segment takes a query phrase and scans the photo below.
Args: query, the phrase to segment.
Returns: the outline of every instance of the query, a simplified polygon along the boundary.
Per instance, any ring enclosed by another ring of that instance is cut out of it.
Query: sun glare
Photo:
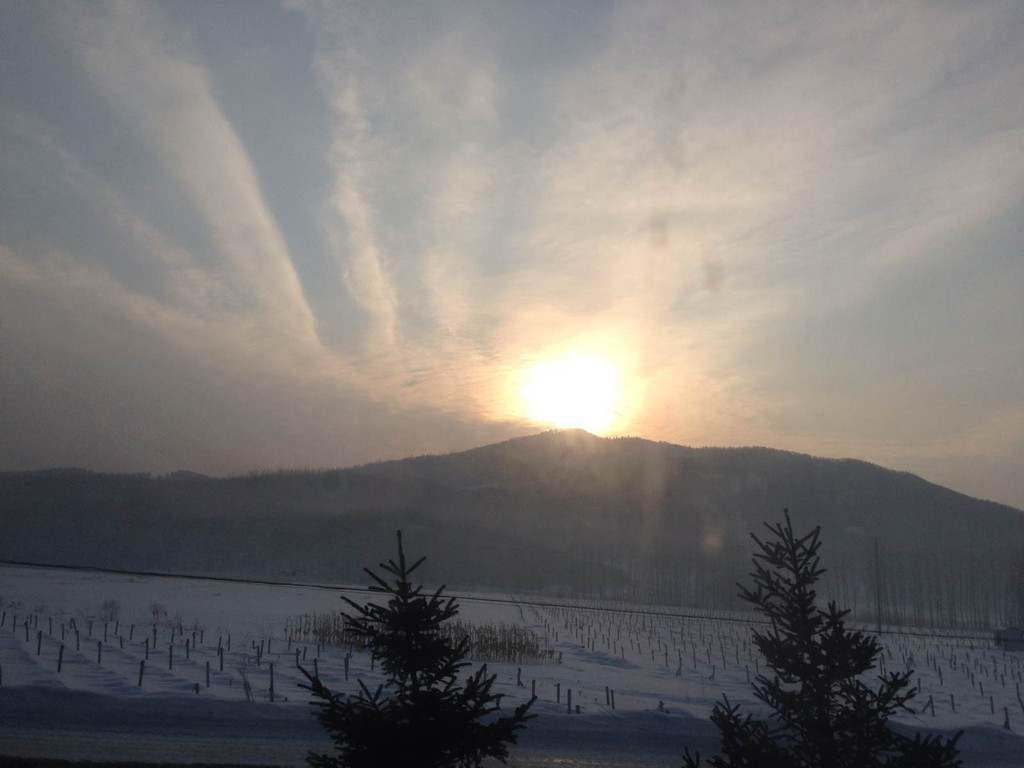
[[[539,364],[528,372],[522,392],[527,414],[533,421],[549,423],[560,428],[581,428],[595,434],[602,434],[610,427],[614,414],[618,377],[616,369],[605,360],[599,358],[570,357]]]

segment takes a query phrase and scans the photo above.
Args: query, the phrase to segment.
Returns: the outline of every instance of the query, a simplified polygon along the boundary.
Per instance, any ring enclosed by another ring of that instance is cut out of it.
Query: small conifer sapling
[[[483,665],[458,685],[458,675],[467,665],[467,640],[454,641],[441,632],[441,625],[459,613],[455,599],[442,597],[444,586],[431,594],[412,584],[411,575],[424,561],[424,557],[409,566],[398,531],[398,558],[378,566],[392,578],[388,580],[365,568],[374,583],[369,589],[387,596],[386,604],[359,604],[343,596],[352,611],[343,614],[348,632],[376,658],[387,680],[372,692],[361,680],[355,698],[331,692],[318,677],[302,669],[309,682],[302,686],[313,692],[318,719],[335,743],[335,755],[309,753],[308,762],[318,768],[364,768],[390,766],[406,768],[470,768],[491,757],[504,762],[508,756],[508,745],[516,743],[519,730],[535,715],[527,713],[535,699],[516,707],[510,716],[498,716],[501,695],[491,692],[496,677]]]
[[[721,734],[721,753],[707,762],[715,768],[958,768],[962,765],[956,745],[961,733],[947,739],[940,736],[908,737],[889,728],[887,720],[901,710],[912,711],[908,704],[917,692],[910,685],[913,670],[878,675],[870,686],[864,676],[875,668],[881,647],[876,636],[846,629],[844,620],[848,613],[830,602],[824,610],[818,608],[815,584],[824,571],[820,566],[820,527],[801,537],[795,536],[787,510],[784,523],[766,526],[772,535],[764,541],[751,533],[758,550],[753,556],[753,590],[740,585],[740,597],[763,613],[769,622],[767,630],[753,632],[753,641],[774,675],[758,674],[752,691],[773,713],[766,721],[745,715],[725,697],[714,708],[710,718]],[[684,768],[697,768],[701,761],[686,750]]]

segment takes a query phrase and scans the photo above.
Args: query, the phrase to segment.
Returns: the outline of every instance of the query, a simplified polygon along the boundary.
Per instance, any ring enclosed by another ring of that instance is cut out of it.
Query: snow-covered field
[[[332,689],[355,693],[358,678],[371,685],[381,680],[368,655],[355,651],[344,674],[348,647],[319,646],[308,637],[288,637],[289,618],[340,609],[340,590],[0,566],[0,676],[0,754],[67,758],[302,765],[307,749],[328,749],[329,743],[314,719],[296,662],[314,667]],[[601,604],[562,605],[505,596],[467,595],[460,598],[461,619],[474,624],[525,624],[562,660],[558,664],[491,663],[506,710],[537,693],[537,715],[513,751],[512,765],[614,766],[679,765],[684,746],[712,755],[717,749],[717,734],[706,718],[722,694],[755,709],[748,681],[762,665],[750,641],[751,625],[729,617],[682,618],[663,611]],[[897,723],[915,730],[968,730],[961,743],[967,766],[1024,766],[1024,706],[1018,693],[1024,681],[1024,659],[993,648],[986,640],[884,634],[885,664],[891,671],[913,666],[922,691],[915,703],[928,710],[902,716]]]

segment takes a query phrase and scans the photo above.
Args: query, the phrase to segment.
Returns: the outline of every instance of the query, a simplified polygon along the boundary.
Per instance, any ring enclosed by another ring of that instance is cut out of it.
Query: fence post
[[[138,687],[141,688],[142,686],[145,664],[145,659],[140,660],[139,670]]]
[[[60,675],[62,668],[62,663],[65,645],[61,644],[58,654],[58,658],[57,671]]]

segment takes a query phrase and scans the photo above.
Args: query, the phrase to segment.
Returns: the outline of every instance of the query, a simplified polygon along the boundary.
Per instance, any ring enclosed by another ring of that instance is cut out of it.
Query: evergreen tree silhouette
[[[376,582],[369,589],[389,596],[386,605],[360,605],[343,596],[353,611],[343,614],[348,631],[377,658],[388,680],[371,692],[360,679],[357,697],[332,693],[319,678],[302,669],[310,683],[302,685],[313,693],[318,719],[336,744],[336,755],[309,753],[308,762],[314,767],[377,768],[438,768],[479,766],[485,757],[506,761],[509,744],[516,743],[518,732],[533,715],[527,713],[535,699],[517,707],[509,717],[493,717],[500,707],[500,695],[491,692],[496,675],[488,675],[485,664],[459,685],[458,674],[466,665],[467,639],[455,643],[439,631],[443,623],[459,613],[454,598],[442,598],[443,586],[431,595],[411,582],[410,577],[425,557],[408,566],[398,531],[398,561],[391,560],[378,566],[393,578],[388,582],[369,569],[363,569]]]
[[[740,597],[763,613],[771,624],[766,631],[754,631],[753,640],[774,676],[759,675],[753,685],[754,695],[774,712],[768,720],[756,720],[748,713],[745,717],[726,697],[714,707],[711,718],[721,733],[721,754],[707,761],[714,768],[952,768],[962,766],[956,746],[960,733],[947,740],[937,736],[909,738],[888,728],[887,719],[900,710],[912,711],[907,704],[917,693],[910,685],[912,670],[879,675],[875,688],[864,683],[861,676],[877,667],[875,662],[882,650],[876,636],[846,629],[844,620],[848,613],[830,602],[825,610],[818,609],[814,585],[825,570],[820,567],[820,526],[800,538],[794,534],[787,509],[784,523],[765,526],[773,536],[765,541],[751,534],[760,552],[754,553],[753,591],[740,584]],[[702,760],[686,751],[684,768],[697,768]]]

